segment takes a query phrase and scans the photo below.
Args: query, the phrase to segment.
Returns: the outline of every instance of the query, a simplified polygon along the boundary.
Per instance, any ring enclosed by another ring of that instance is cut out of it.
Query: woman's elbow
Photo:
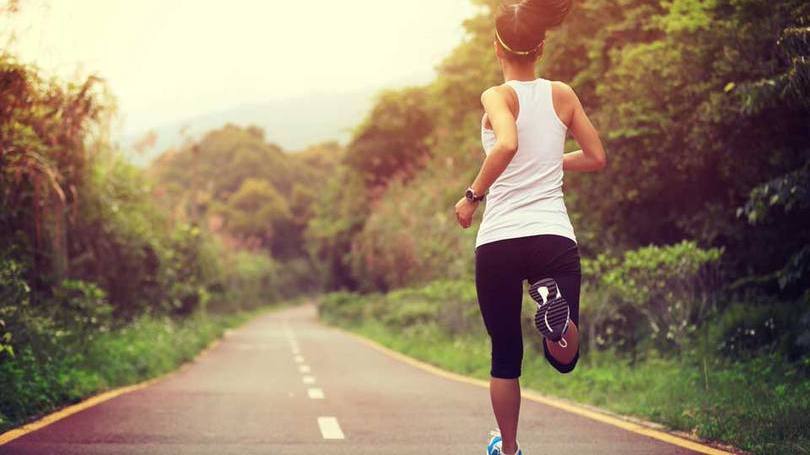
[[[601,171],[606,167],[607,163],[607,155],[603,147],[601,145],[588,149],[582,150],[590,163],[591,171]]]
[[[504,139],[498,141],[498,145],[501,150],[505,153],[510,155],[514,155],[517,151],[518,147],[518,143],[516,139]]]
[[[607,157],[605,153],[603,153],[595,157],[594,166],[596,171],[600,171],[604,169],[607,165]]]

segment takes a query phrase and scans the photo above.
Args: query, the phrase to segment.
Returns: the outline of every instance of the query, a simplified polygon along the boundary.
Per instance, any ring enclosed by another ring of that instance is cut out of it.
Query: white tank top
[[[567,127],[558,117],[553,107],[551,82],[542,78],[532,81],[510,81],[506,82],[515,92],[520,106],[516,121],[518,137],[518,150],[505,170],[492,185],[487,196],[483,220],[477,235],[476,246],[500,240],[544,234],[554,234],[576,240],[563,198],[563,156]],[[496,142],[495,132],[487,127],[482,118],[482,141],[485,153],[489,153]]]

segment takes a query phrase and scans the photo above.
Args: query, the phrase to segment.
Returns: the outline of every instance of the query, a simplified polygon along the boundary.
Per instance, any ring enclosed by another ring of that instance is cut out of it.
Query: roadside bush
[[[95,283],[106,292],[109,302],[113,305],[116,317],[123,319],[133,318],[144,311],[168,311],[169,289],[175,278],[167,269],[174,257],[173,227],[164,212],[158,210],[150,200],[149,187],[140,171],[109,149],[94,156],[79,190],[80,197],[76,203],[77,216],[67,227],[68,260],[67,277]],[[48,294],[48,289],[41,289],[43,293]]]
[[[386,295],[384,299],[378,299],[380,309],[387,313],[383,316],[389,326],[403,328],[416,324],[435,323],[450,335],[463,335],[474,331],[481,326],[481,320],[478,308],[474,284],[470,281],[436,281],[417,288],[410,288],[394,291]]]
[[[30,289],[23,277],[24,270],[21,264],[14,260],[0,255],[0,361],[9,356],[14,356],[13,340],[15,335],[12,331],[22,309],[28,306]]]
[[[277,279],[268,295],[271,296],[275,295],[279,298],[292,298],[301,295],[311,295],[321,291],[326,288],[325,278],[316,272],[316,268],[312,264],[309,258],[299,257],[278,262],[277,267]],[[269,300],[265,297],[265,301]]]
[[[318,306],[319,317],[324,321],[338,325],[345,326],[350,326],[364,322],[363,315],[363,309],[369,297],[349,292],[340,291],[330,293],[323,296],[319,299]]]
[[[791,302],[783,302],[768,296],[763,296],[757,301],[745,301],[731,304],[709,323],[709,339],[713,348],[732,359],[775,354],[784,355],[795,361],[807,356],[810,351],[810,344],[807,338],[810,331],[810,301],[806,300]],[[797,319],[796,313],[801,314]]]
[[[8,258],[0,258],[0,314],[2,337],[1,341],[0,365],[19,357],[24,349],[36,350],[51,355],[57,355],[72,346],[76,339],[74,330],[58,325],[54,317],[61,311],[50,306],[57,301],[50,299],[46,305],[34,305],[31,301],[31,289],[23,277],[29,271],[20,262]]]
[[[483,326],[478,309],[474,283],[467,281],[436,281],[422,287],[400,289],[387,294],[359,294],[343,292],[329,293],[319,300],[319,311],[322,318],[328,322],[340,325],[350,326],[368,321],[375,321],[396,332],[410,332],[430,326],[438,327],[440,331],[451,336],[462,336],[474,333],[480,336]]]
[[[259,254],[246,251],[240,251],[233,254],[222,257],[222,267],[223,273],[221,285],[217,289],[222,292],[211,302],[209,309],[218,313],[236,310],[251,309],[274,301],[279,297],[278,280],[278,264],[265,254]]]
[[[632,305],[626,302],[612,298],[610,290],[603,287],[593,285],[591,280],[586,279],[583,283],[580,299],[580,346],[584,353],[593,352],[597,350],[613,350],[628,353],[634,361],[639,355],[639,345],[649,332],[649,327],[643,321],[643,315]]]
[[[660,350],[680,352],[695,334],[701,322],[716,308],[715,301],[720,290],[717,265],[722,254],[720,249],[701,249],[693,242],[684,242],[662,247],[655,245],[625,252],[620,258],[602,254],[592,261],[585,261],[583,269],[590,289],[600,298],[585,305],[591,326],[596,334],[623,337],[622,344],[636,345],[639,334],[636,329],[642,321],[647,324],[649,340]],[[610,339],[603,339],[596,342],[605,346]]]
[[[210,298],[210,291],[215,285],[222,273],[218,259],[224,254],[217,246],[212,238],[203,231],[199,227],[187,224],[181,224],[174,229],[166,254],[166,261],[161,264],[165,286],[169,289],[166,301],[169,310],[176,315],[188,315],[198,310],[204,310]]]
[[[95,284],[77,280],[65,280],[54,289],[52,298],[53,302],[45,307],[51,314],[52,318],[73,332],[81,336],[82,340],[86,341],[90,339],[97,333],[108,331],[111,327],[113,322],[112,317],[113,309],[107,300],[106,293]]]

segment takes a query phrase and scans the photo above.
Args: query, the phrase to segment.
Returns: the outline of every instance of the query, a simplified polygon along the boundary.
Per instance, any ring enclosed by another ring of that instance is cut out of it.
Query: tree
[[[426,139],[432,131],[433,122],[427,101],[429,97],[423,88],[412,88],[394,92],[383,93],[362,125],[358,127],[344,157],[344,161],[349,168],[361,175],[369,188],[383,189],[391,179],[407,179],[424,166],[425,161],[429,156],[429,149]]]
[[[280,227],[289,222],[292,216],[286,202],[276,189],[267,181],[248,177],[242,184],[237,191],[228,198],[223,213],[225,217],[225,224],[231,233],[241,238],[249,244],[269,248],[272,244],[274,238],[280,234]]]

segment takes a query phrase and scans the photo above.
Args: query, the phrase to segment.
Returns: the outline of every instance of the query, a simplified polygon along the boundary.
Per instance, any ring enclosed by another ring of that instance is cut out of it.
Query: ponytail
[[[502,48],[514,58],[536,59],[540,47],[545,39],[546,31],[561,24],[570,11],[572,4],[572,0],[523,0],[517,3],[503,4],[496,17],[496,37]]]
[[[527,14],[533,17],[539,27],[543,27],[546,30],[561,25],[566,16],[570,11],[572,4],[572,0],[524,0],[521,4],[521,8],[527,11]]]

